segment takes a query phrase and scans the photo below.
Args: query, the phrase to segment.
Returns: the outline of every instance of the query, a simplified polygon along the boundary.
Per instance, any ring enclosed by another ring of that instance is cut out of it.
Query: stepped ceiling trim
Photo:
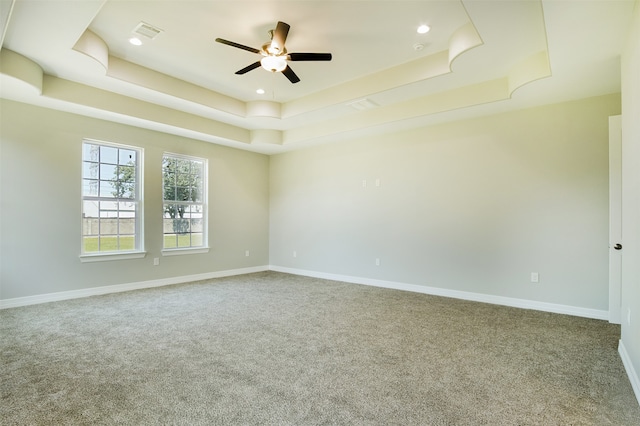
[[[339,139],[372,131],[379,132],[390,131],[402,123],[417,126],[467,115],[471,109],[481,113],[543,103],[535,95],[544,91],[556,93],[555,87],[571,77],[563,69],[570,33],[587,36],[587,28],[598,15],[610,11],[623,26],[625,13],[634,6],[631,0],[614,4],[598,1],[569,5],[553,1],[496,2],[479,0],[441,2],[440,9],[433,9],[434,21],[445,20],[448,33],[438,35],[414,60],[391,51],[389,57],[404,57],[404,62],[382,66],[360,75],[340,69],[337,74],[350,78],[331,84],[331,78],[305,70],[299,74],[310,81],[296,97],[294,89],[284,85],[269,98],[237,97],[252,80],[226,75],[226,71],[211,72],[211,80],[234,83],[237,87],[217,85],[228,90],[216,90],[166,64],[150,67],[152,56],[136,62],[136,53],[127,51],[115,40],[109,26],[135,12],[152,14],[154,19],[162,20],[166,13],[175,13],[178,2],[138,2],[129,7],[113,0],[90,0],[75,9],[75,2],[18,0],[13,2],[0,55],[0,69],[3,97],[166,132],[219,144],[271,154],[301,147],[313,142]],[[389,24],[406,20],[396,9],[407,10],[417,2],[382,2],[357,2],[379,13],[398,14],[386,17]],[[207,54],[223,59],[222,67],[237,67],[238,61],[247,61],[246,52],[228,51],[212,42]],[[341,2],[293,1],[299,17],[314,6],[331,9]],[[608,45],[601,41],[600,58],[617,49],[615,38],[625,35],[619,29],[614,38],[607,27]],[[607,87],[602,81],[597,88],[584,88],[585,97],[610,93],[619,78]],[[152,43],[160,43],[175,34],[174,21],[158,24],[164,30]],[[69,24],[62,32],[46,17],[66,16]],[[238,7],[214,2],[205,6],[233,13]],[[577,7],[588,8],[590,12],[580,14],[586,22],[576,25],[574,12]],[[365,98],[373,107],[359,110],[348,106]],[[312,30],[340,33],[351,29],[339,26]],[[363,56],[379,54],[378,45],[359,52]],[[250,21],[268,26],[271,18],[255,16]],[[295,23],[293,28],[305,27],[305,21],[292,16],[285,18]],[[160,55],[176,46],[158,45]],[[572,28],[562,28],[572,15],[574,20]],[[340,47],[347,50],[350,39],[344,38]],[[216,21],[219,27],[232,31],[221,21]],[[328,44],[316,50],[333,51]],[[209,30],[210,37],[225,34]],[[366,14],[358,25],[368,24]],[[136,16],[137,22],[146,21],[144,16]],[[145,9],[144,3],[159,10]],[[29,40],[21,38],[28,33],[32,34]],[[400,37],[388,35],[395,42]]]

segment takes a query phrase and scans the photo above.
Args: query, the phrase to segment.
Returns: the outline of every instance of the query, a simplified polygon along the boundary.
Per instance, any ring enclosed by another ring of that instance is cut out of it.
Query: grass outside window
[[[83,239],[83,247],[85,253],[113,252],[122,251],[133,251],[135,248],[135,236],[93,236],[89,237],[85,236]]]

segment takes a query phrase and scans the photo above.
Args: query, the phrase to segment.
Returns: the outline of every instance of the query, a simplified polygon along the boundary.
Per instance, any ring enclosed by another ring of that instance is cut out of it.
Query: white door
[[[622,262],[622,168],[622,140],[621,115],[609,117],[609,210],[610,214],[609,235],[609,323],[621,324],[621,290],[622,276],[621,272]]]

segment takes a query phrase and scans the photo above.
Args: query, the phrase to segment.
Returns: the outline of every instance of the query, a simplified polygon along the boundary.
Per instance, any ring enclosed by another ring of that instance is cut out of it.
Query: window
[[[141,150],[137,148],[93,141],[83,141],[82,174],[82,255],[88,255],[142,252],[141,200]]]
[[[163,249],[169,250],[199,248],[205,249],[207,245],[206,222],[206,185],[207,161],[204,159],[165,153],[162,164],[163,184]]]

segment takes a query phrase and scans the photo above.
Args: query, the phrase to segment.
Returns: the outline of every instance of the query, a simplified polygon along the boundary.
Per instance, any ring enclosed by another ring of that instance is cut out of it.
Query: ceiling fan
[[[238,70],[235,74],[241,75],[246,73],[261,66],[265,69],[272,72],[282,72],[292,83],[296,83],[301,80],[288,65],[288,61],[329,61],[333,58],[331,53],[288,53],[286,48],[285,43],[290,27],[288,24],[279,21],[275,29],[269,31],[271,41],[263,44],[261,49],[257,49],[220,38],[215,38],[217,42],[258,54],[263,55],[262,59],[242,69]]]

